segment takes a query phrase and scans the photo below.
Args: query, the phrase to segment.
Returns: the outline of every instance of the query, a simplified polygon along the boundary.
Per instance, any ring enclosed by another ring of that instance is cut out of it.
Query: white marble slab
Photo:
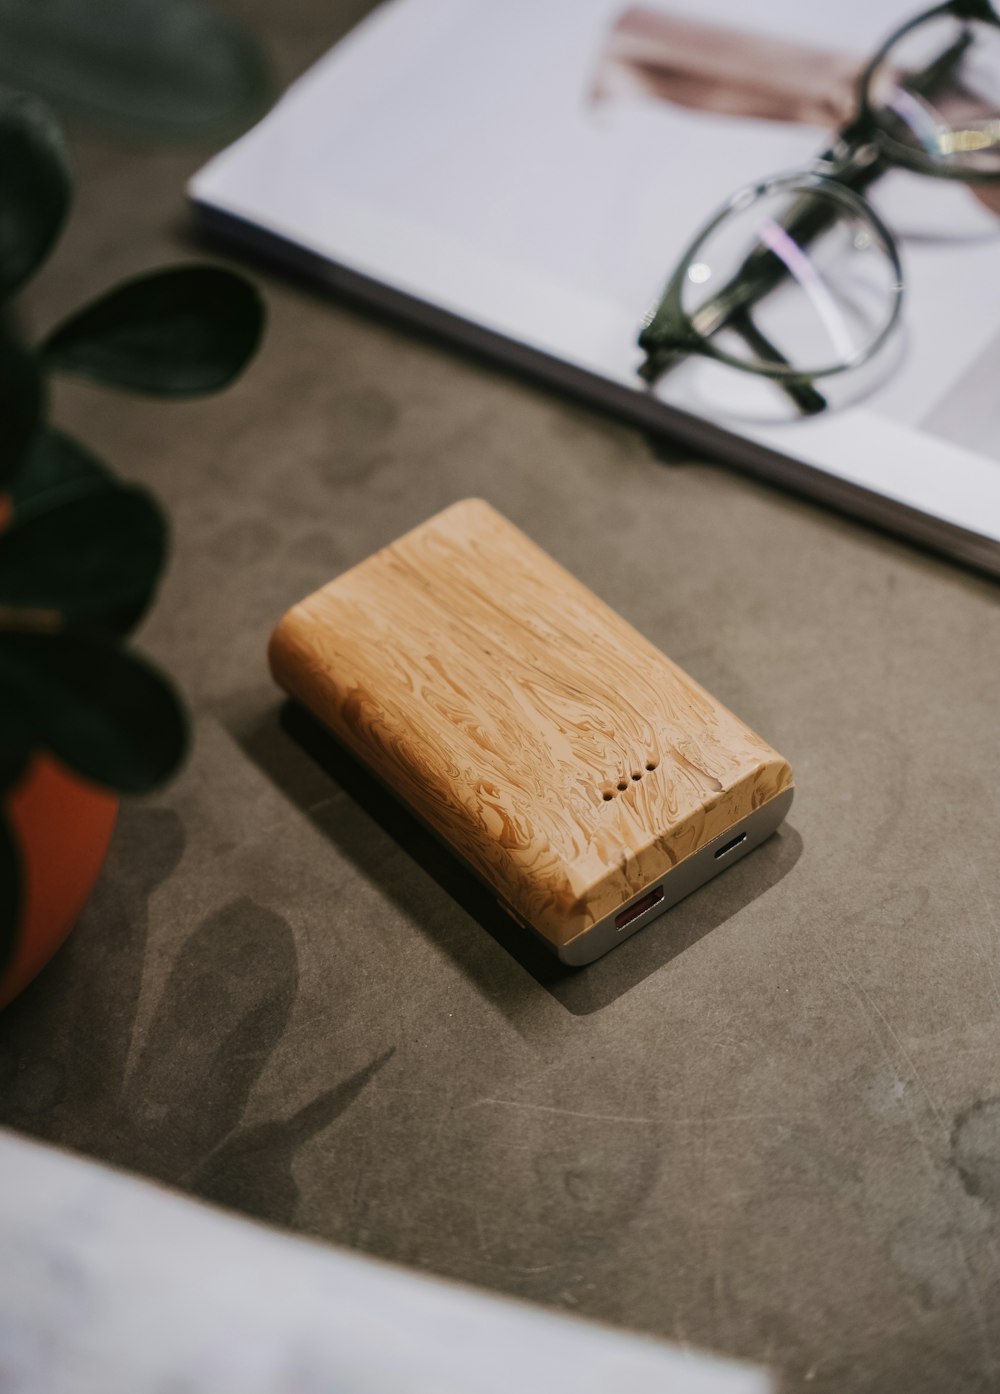
[[[767,1373],[432,1279],[360,1256],[276,1232],[91,1162],[0,1131],[0,1388],[8,1394],[296,1394],[548,1394],[564,1389],[586,1394],[764,1394],[774,1388]]]

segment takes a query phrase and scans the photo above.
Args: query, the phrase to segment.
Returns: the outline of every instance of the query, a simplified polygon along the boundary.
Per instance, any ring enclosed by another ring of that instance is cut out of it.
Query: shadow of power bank
[[[451,506],[291,608],[272,635],[269,658],[275,680],[319,719],[487,884],[516,922],[536,933],[566,963],[580,966],[598,957],[758,845],[777,828],[792,802],[792,772],[787,762],[724,706],[484,501],[472,499]]]

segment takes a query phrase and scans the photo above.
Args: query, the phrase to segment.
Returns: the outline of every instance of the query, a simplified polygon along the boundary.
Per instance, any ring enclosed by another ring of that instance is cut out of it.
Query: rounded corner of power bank
[[[564,944],[550,944],[560,962],[567,966],[577,968],[587,966],[608,951],[594,941],[586,930],[573,939]]]

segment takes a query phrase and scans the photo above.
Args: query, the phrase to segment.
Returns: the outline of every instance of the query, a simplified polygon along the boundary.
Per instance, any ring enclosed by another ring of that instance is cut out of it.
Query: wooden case
[[[515,919],[534,930],[568,963],[587,963],[757,844],[778,825],[792,799],[790,766],[770,746],[489,505],[474,499],[454,504],[291,608],[272,635],[269,657],[275,680],[316,715],[488,884]]]

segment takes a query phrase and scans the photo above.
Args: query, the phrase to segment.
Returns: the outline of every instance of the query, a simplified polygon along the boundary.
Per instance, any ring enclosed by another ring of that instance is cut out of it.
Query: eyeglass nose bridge
[[[805,169],[823,178],[836,180],[851,189],[853,181],[876,170],[885,157],[869,131],[862,140],[851,140],[849,127],[830,149],[814,159]]]

